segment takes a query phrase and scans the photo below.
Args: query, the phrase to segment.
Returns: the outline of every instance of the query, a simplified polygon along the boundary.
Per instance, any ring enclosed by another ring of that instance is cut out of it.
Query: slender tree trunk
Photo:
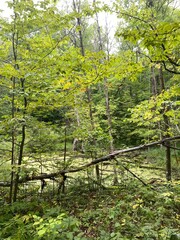
[[[17,198],[18,187],[19,183],[18,185],[19,179],[20,167],[22,163],[23,156],[23,152],[25,139],[25,126],[22,126],[22,134],[21,138],[22,137],[20,145],[19,153],[18,164],[17,162],[18,168],[16,174],[15,180],[14,191],[13,198],[13,202],[16,202]]]
[[[64,160],[63,158],[64,162],[64,171],[66,167],[66,161],[67,147],[67,126],[65,126],[64,137]],[[62,193],[65,193],[65,181],[63,181],[62,184]]]
[[[86,91],[88,101],[89,111],[89,115],[91,126],[91,130],[93,133],[95,129],[94,122],[92,107],[91,89],[88,87],[87,86]],[[82,56],[85,56],[85,52],[83,40],[83,35],[81,29],[82,26],[81,19],[80,17],[77,17],[77,24],[79,28],[79,37],[81,53]],[[77,7],[77,3],[76,5],[75,0],[73,0],[73,6],[74,10],[78,13],[80,13],[80,2],[81,4],[80,0]],[[96,176],[98,181],[100,180],[100,176],[99,165],[96,165]],[[96,145],[96,141],[94,137],[93,136],[92,142],[93,140],[93,146],[95,149]],[[95,152],[93,148],[93,158],[96,158],[97,156],[96,150]]]
[[[110,107],[109,94],[108,83],[106,77],[104,80],[104,90],[105,94],[106,108],[106,112],[108,123],[108,130],[110,141],[109,139],[110,147],[110,153],[113,153],[114,151],[114,146],[112,132],[112,125],[111,112]],[[114,181],[113,179],[114,185],[116,185],[118,184],[118,176],[116,168],[116,165],[113,165],[114,175]]]
[[[150,95],[151,93],[154,99],[155,102],[156,100],[156,96],[157,96],[159,92],[158,91],[158,80],[159,76],[156,76],[155,71],[155,67],[153,66],[151,66],[151,79],[150,77],[151,88]],[[157,124],[157,128],[160,130],[161,128],[161,122],[158,122]],[[160,138],[161,140],[162,136],[161,130],[160,133]],[[160,147],[162,147],[161,145]]]
[[[23,156],[24,147],[26,134],[26,126],[25,119],[27,104],[27,100],[25,96],[25,79],[20,79],[21,83],[21,90],[24,96],[23,99],[23,115],[21,131],[21,140],[19,150],[19,155],[17,164],[18,166],[17,173],[16,171],[15,184],[14,189],[13,202],[15,202],[17,198],[18,186],[19,178],[19,174],[21,170],[20,168],[22,164]]]
[[[91,124],[91,130],[93,133],[95,129],[94,122],[93,114],[92,110],[92,106],[91,102],[92,104],[91,93],[91,89],[89,88],[87,88],[88,103],[89,105],[89,113]],[[100,180],[100,174],[99,165],[96,165],[95,168],[97,181],[99,182]],[[97,157],[97,153],[95,149],[93,149],[93,151],[92,158],[96,159]],[[92,138],[94,148],[96,147],[97,143],[96,144],[96,140],[93,135],[93,140]]]
[[[107,78],[104,78],[104,88],[105,100],[106,112],[108,127],[108,131],[110,142],[109,140],[110,153],[113,153],[114,149],[113,139],[112,132],[112,126],[111,111],[110,107],[109,94],[108,83]],[[96,11],[96,20],[97,28],[99,47],[99,51],[102,51],[103,49],[103,44],[102,40],[101,31],[99,23],[98,15]],[[113,165],[114,173],[114,178],[113,183],[114,181],[114,185],[118,184],[118,176],[117,172],[116,167],[117,166]],[[107,41],[107,51],[109,54],[109,44]],[[96,4],[96,0],[93,0],[93,3]],[[109,60],[109,56],[108,54],[108,58]]]
[[[79,151],[84,152],[83,144],[82,140],[78,138],[74,138],[73,143],[73,151]],[[80,127],[81,123],[81,121],[78,109],[75,107],[74,110],[76,118],[77,126],[78,127]],[[74,98],[75,105],[77,105],[77,100],[75,95]]]
[[[12,167],[11,174],[11,183],[10,187],[9,202],[12,203],[13,201],[14,182],[14,177],[15,173],[13,167],[14,169],[15,159],[15,128],[16,127],[12,126],[11,139],[11,169]],[[12,91],[13,89],[12,93],[11,108],[11,118],[14,119],[15,117],[15,93],[14,95],[15,89],[15,79],[16,78],[12,77]]]
[[[157,83],[155,74],[154,69],[155,71],[154,66],[152,66],[151,69],[151,85],[152,91],[151,91],[153,96],[156,96],[157,94]]]
[[[166,177],[167,181],[171,181],[171,153],[170,142],[168,141],[165,142],[166,150]],[[164,111],[163,115],[164,125],[164,130],[165,134],[164,134],[163,138],[167,138],[171,136],[169,135],[168,131],[169,127],[170,124],[168,116],[166,116],[167,107],[164,103],[163,111]],[[159,74],[161,86],[161,91],[164,91],[165,89],[165,83],[163,75],[162,66],[159,70]]]
[[[9,197],[9,202],[12,203],[13,201],[14,188],[15,188],[14,184],[15,174],[14,167],[16,163],[15,156],[15,134],[15,127],[13,124],[11,134],[11,169],[12,167],[11,174],[11,181]],[[16,15],[15,7],[14,9],[14,20],[12,37],[12,41],[13,57],[14,63],[15,61],[14,68],[17,69],[18,69],[17,60],[17,55],[18,37],[18,33],[16,29],[17,13]],[[11,109],[11,116],[12,120],[15,119],[15,97],[16,83],[16,79],[13,75],[11,78],[12,84],[12,90]],[[14,8],[16,3],[15,0],[13,0]]]

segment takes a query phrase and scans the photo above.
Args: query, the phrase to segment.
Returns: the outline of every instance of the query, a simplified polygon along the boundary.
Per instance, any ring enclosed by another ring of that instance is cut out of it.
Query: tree
[[[169,84],[171,81],[165,83],[165,79],[164,75],[166,74],[166,78],[172,78],[172,74],[179,74],[179,68],[177,46],[179,31],[179,24],[176,18],[172,19],[173,23],[169,20],[169,13],[172,9],[168,4],[163,2],[156,4],[152,0],[150,5],[149,1],[147,6],[146,4],[141,6],[140,10],[132,4],[127,11],[122,9],[120,14],[124,19],[128,20],[128,27],[118,35],[121,36],[126,40],[135,45],[138,46],[137,51],[140,57],[146,58],[146,64],[151,66],[154,96],[148,101],[142,102],[139,106],[132,110],[133,115],[132,116],[133,122],[139,123],[139,126],[149,126],[152,136],[159,137],[154,133],[156,124],[159,124],[161,133],[160,136],[165,137],[171,136],[172,132],[171,130],[173,122],[170,118],[169,110],[173,111],[173,108],[168,106],[170,102],[174,101],[172,92],[174,92],[174,97],[178,95],[178,92],[173,91],[174,87],[173,84]],[[166,158],[167,180],[171,180],[171,171],[170,148],[169,143],[167,143]],[[157,91],[156,76],[158,77],[160,84],[159,95]],[[174,120],[175,118],[177,122],[178,116],[173,114]],[[165,8],[168,14],[164,16]],[[154,75],[155,69],[156,68],[157,76]],[[165,99],[163,101],[159,101],[161,97]],[[152,131],[153,127],[154,131]]]
[[[56,27],[58,21],[62,21],[62,25],[67,23],[66,18],[62,19],[59,15],[54,13],[55,8],[50,6],[46,3],[38,5],[34,4],[33,1],[18,1],[14,0],[8,4],[12,8],[13,14],[12,19],[8,22],[2,19],[1,24],[2,28],[1,37],[2,44],[1,48],[4,49],[2,53],[3,61],[1,61],[1,73],[0,71],[2,85],[7,88],[2,99],[2,103],[11,102],[11,108],[9,108],[8,113],[2,117],[2,124],[5,128],[0,131],[7,137],[8,142],[11,137],[11,164],[12,170],[11,175],[10,202],[16,201],[17,197],[18,185],[19,177],[21,173],[21,166],[24,160],[24,151],[26,142],[26,135],[30,133],[29,129],[34,126],[31,124],[33,112],[36,111],[46,105],[48,109],[52,108],[52,103],[58,99],[59,99],[63,96],[56,96],[52,90],[47,92],[48,89],[53,89],[54,82],[58,77],[56,73],[52,83],[50,77],[57,72],[59,67],[56,60],[60,50],[59,45],[62,44],[63,48],[66,43],[65,37],[61,33],[59,34]],[[50,68],[56,63],[55,68]],[[54,104],[53,109],[58,107]],[[53,99],[51,97],[53,92]]]

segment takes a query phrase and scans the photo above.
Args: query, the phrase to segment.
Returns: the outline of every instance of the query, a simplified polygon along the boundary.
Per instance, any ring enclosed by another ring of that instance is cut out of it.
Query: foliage
[[[159,185],[154,185],[154,190],[148,187],[142,187],[139,182],[130,179],[118,187],[106,189],[99,192],[98,190],[89,192],[75,187],[72,190],[71,194],[63,196],[61,198],[60,206],[56,206],[55,198],[52,206],[52,202],[48,204],[48,202],[30,203],[26,204],[20,203],[16,203],[12,206],[1,209],[1,216],[7,216],[1,220],[1,231],[0,235],[2,239],[88,239],[144,239],[152,238],[159,239],[172,239],[175,235],[178,240],[179,228],[179,206],[180,208],[179,196],[180,190],[178,182],[168,185],[161,184]]]
[[[131,54],[136,53],[136,62],[143,63],[144,71],[145,75],[143,77],[146,81],[150,81],[150,96],[148,96],[133,107],[134,106],[129,107],[132,116],[125,119],[125,123],[133,123],[137,126],[135,130],[131,132],[131,136],[138,136],[146,141],[152,139],[158,139],[162,136],[172,136],[179,133],[178,125],[179,123],[179,84],[174,82],[174,78],[179,79],[179,52],[176,47],[179,43],[179,9],[176,9],[174,17],[169,13],[174,11],[167,1],[159,1],[158,4],[153,0],[148,6],[148,1],[142,1],[142,5],[140,7],[134,2],[128,4],[121,7],[117,4],[114,5],[115,8],[120,10],[119,18],[121,18],[123,24],[118,27],[116,35],[122,43],[121,46],[120,51],[126,51],[126,45],[130,48]]]
[[[0,235],[1,239],[74,239],[74,235],[75,237],[79,231],[79,223],[77,219],[71,216],[67,217],[65,213],[61,213],[58,207],[51,209],[47,209],[43,216],[42,210],[43,210],[41,205],[38,206],[34,203],[30,203],[27,210],[27,203],[25,208],[22,203],[17,205],[12,206],[9,212],[17,214],[15,216],[11,215],[13,217],[9,221],[5,223],[1,223],[1,231]],[[36,216],[35,207],[37,210],[37,214]]]
[[[175,127],[179,125],[179,91],[176,86],[168,90],[163,92],[156,97],[152,97],[148,100],[143,101],[133,109],[130,109],[131,113],[131,118],[127,121],[130,121],[136,123],[140,127],[139,132],[140,135],[143,127],[147,135],[146,134],[146,137],[144,132],[143,135],[144,137],[152,138],[153,140],[158,139],[163,134],[169,135],[171,136],[178,135],[179,131],[177,127]],[[167,132],[164,131],[164,127],[162,127],[163,123],[163,119],[165,115],[169,118],[170,125],[167,130]],[[162,126],[158,129],[157,125]],[[149,128],[149,131],[147,131],[147,128]]]
[[[171,151],[173,176],[177,181],[165,183],[161,173],[157,172],[159,181],[153,179],[153,175],[149,168],[165,169],[164,160],[166,156],[164,148],[145,151],[141,156],[125,155],[121,156],[122,166],[100,165],[79,173],[73,172],[73,177],[68,175],[66,185],[62,175],[58,176],[57,172],[71,168],[77,168],[93,159],[113,151],[118,148],[133,146],[140,143],[178,135],[180,119],[179,52],[179,9],[173,9],[167,0],[154,1],[120,0],[114,1],[111,7],[98,1],[73,1],[63,8],[55,1],[42,1],[10,0],[8,5],[12,12],[10,19],[0,18],[0,168],[0,182],[3,186],[7,184],[10,188],[1,190],[0,225],[0,239],[108,239],[179,239],[180,207],[179,195],[180,191],[178,178],[179,144],[171,145],[175,152]],[[109,34],[108,24],[101,26],[98,21],[98,15],[104,13],[119,16],[119,23],[115,37],[118,47],[110,48],[111,38]],[[56,172],[55,177],[47,180],[48,186],[44,187],[38,182],[33,182],[34,185],[20,185],[22,178],[31,180],[36,174],[38,180],[52,172]],[[114,172],[117,171],[119,182],[116,186],[111,186]],[[142,186],[135,174],[142,176],[148,186]],[[81,150],[73,148],[73,139],[82,145]],[[140,163],[145,164],[142,173]],[[128,168],[134,172],[130,177]],[[64,183],[67,192],[63,192]],[[57,188],[60,193],[56,194]]]

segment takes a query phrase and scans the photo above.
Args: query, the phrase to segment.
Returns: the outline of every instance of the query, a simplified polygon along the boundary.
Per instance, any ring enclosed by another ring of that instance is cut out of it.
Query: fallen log
[[[171,141],[175,140],[180,139],[180,135],[172,137],[168,138],[167,138],[154,142],[138,146],[130,148],[114,151],[114,152],[110,154],[103,157],[98,158],[92,161],[77,168],[73,169],[67,169],[63,170],[53,173],[47,174],[45,173],[40,175],[34,176],[27,176],[23,178],[19,179],[19,183],[23,183],[34,180],[51,179],[52,179],[55,177],[56,177],[69,173],[73,173],[78,172],[84,169],[102,162],[109,161],[113,160],[117,156],[124,153],[131,152],[144,149],[157,145],[166,143],[166,141]],[[11,183],[7,182],[0,182],[0,186],[5,187],[9,187]]]

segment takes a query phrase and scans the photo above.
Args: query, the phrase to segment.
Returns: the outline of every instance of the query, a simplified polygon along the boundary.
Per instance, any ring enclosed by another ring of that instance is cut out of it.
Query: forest
[[[92,239],[103,240],[136,240],[140,239],[151,240],[180,240],[180,6],[177,0],[112,0],[106,1],[94,0],[9,0],[0,5],[0,240],[88,240]],[[3,9],[3,4],[7,4],[7,10]]]

